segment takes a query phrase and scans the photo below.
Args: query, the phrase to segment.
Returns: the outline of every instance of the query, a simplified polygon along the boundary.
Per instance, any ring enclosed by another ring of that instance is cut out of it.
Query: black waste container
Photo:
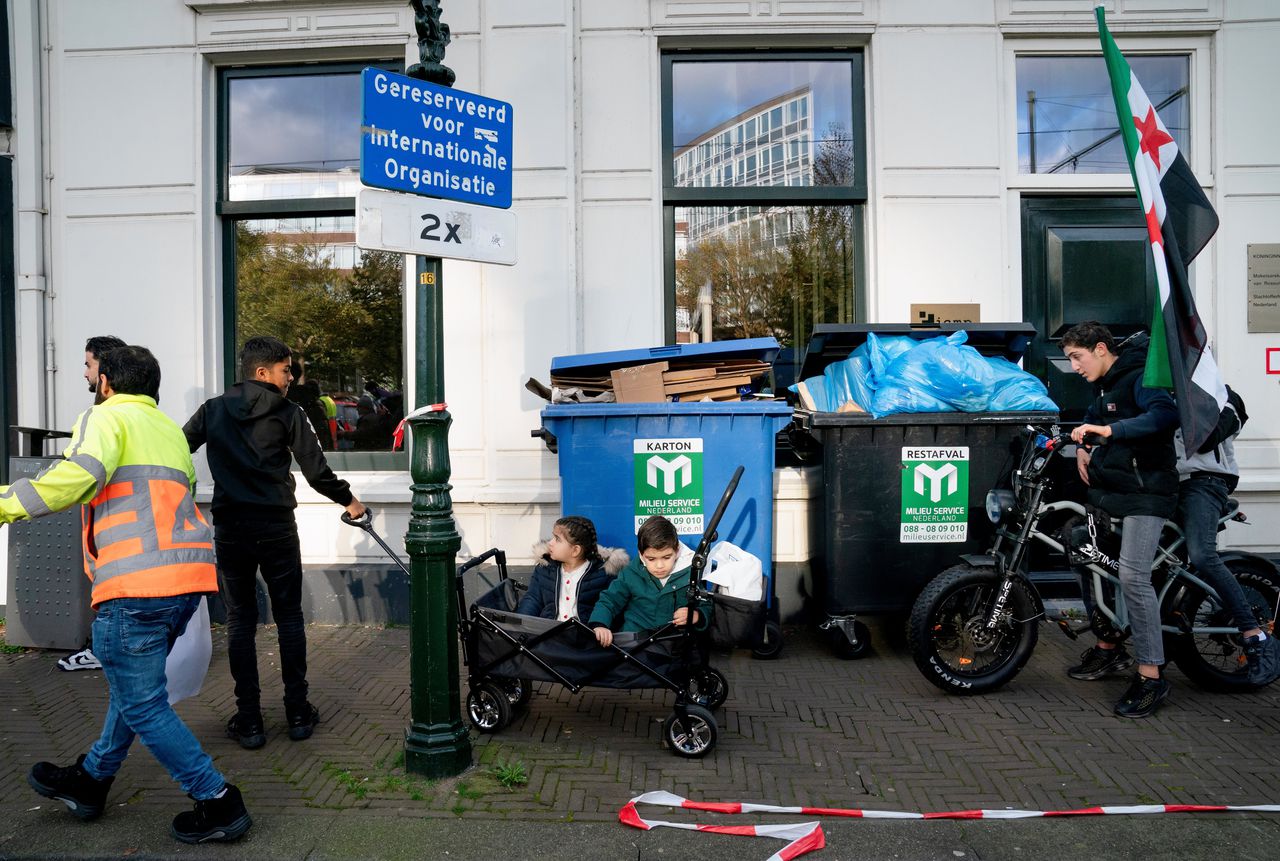
[[[92,619],[90,582],[85,575],[81,544],[81,520],[78,506],[33,520],[15,522],[8,527],[8,569],[10,573],[6,637],[10,645],[73,651],[83,648],[89,640]],[[12,457],[9,461],[10,481],[34,477],[60,461],[61,457]]]
[[[1057,412],[963,413],[959,412],[898,414],[877,419],[866,413],[817,413],[797,411],[797,426],[820,445],[824,483],[824,556],[814,575],[816,605],[824,628],[844,635],[832,637],[837,653],[856,658],[866,649],[866,630],[856,615],[907,611],[927,582],[963,554],[987,552],[994,532],[984,513],[985,493],[1008,478],[1022,429],[1028,424],[1047,425],[1057,422]],[[878,336],[906,335],[920,340],[964,330],[970,344],[983,354],[1018,361],[1037,332],[1027,323],[1003,324],[945,324],[925,329],[889,324],[816,326],[802,367],[801,380],[820,374],[829,363],[844,359],[874,332]]]

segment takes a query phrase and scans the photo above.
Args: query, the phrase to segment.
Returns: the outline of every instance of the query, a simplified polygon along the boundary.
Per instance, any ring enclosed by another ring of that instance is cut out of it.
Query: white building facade
[[[453,34],[446,58],[460,88],[512,103],[514,110],[514,210],[519,216],[519,264],[511,268],[445,261],[443,292],[454,508],[466,556],[499,545],[520,562],[559,514],[557,461],[531,433],[543,403],[522,386],[529,375],[545,380],[552,356],[674,342],[681,306],[675,228],[684,207],[828,207],[838,212],[842,251],[823,283],[840,295],[781,315],[793,347],[813,322],[907,322],[913,303],[979,303],[982,321],[1030,321],[1047,337],[1076,314],[1116,321],[1145,300],[1109,305],[1115,290],[1088,287],[1089,269],[1136,213],[1129,174],[1100,156],[1116,116],[1094,90],[1054,95],[1076,59],[1100,54],[1090,0],[445,0],[443,15]],[[232,362],[242,305],[230,300],[247,276],[236,223],[321,219],[328,265],[348,273],[359,255],[341,252],[356,180],[350,162],[331,161],[307,127],[289,128],[292,113],[236,103],[237,81],[353,75],[366,63],[394,69],[418,60],[412,10],[399,0],[8,0],[13,87],[11,154],[14,180],[13,341],[3,365],[14,384],[5,404],[8,424],[66,429],[88,403],[81,368],[86,337],[109,333],[150,347],[163,364],[162,408],[180,422],[233,379]],[[1280,332],[1248,331],[1248,247],[1280,242],[1280,114],[1269,107],[1280,70],[1280,4],[1267,0],[1106,0],[1109,24],[1126,55],[1149,56],[1181,147],[1221,218],[1221,229],[1192,269],[1197,300],[1225,377],[1249,404],[1251,420],[1236,448],[1243,474],[1238,494],[1256,527],[1232,526],[1227,543],[1260,552],[1280,551],[1280,369]],[[764,195],[702,198],[675,179],[674,154],[721,128],[754,106],[795,91],[797,82],[780,73],[776,93],[752,90],[760,63],[820,69],[802,99],[813,141],[783,144],[784,165],[818,162],[821,141],[847,146],[834,178],[797,187],[787,171],[754,166],[755,175],[783,177]],[[781,467],[775,475],[775,551],[784,616],[799,608],[800,579],[818,548],[822,480],[814,468]],[[385,565],[378,547],[338,522],[338,509],[300,484],[298,513],[305,563],[333,570]],[[407,529],[410,478],[403,457],[385,451],[363,459],[339,452],[335,462],[393,540]],[[274,176],[264,155],[231,190],[238,133],[260,140],[273,132],[292,143],[311,178],[300,189]],[[413,286],[406,277],[399,340],[403,400],[414,404]],[[723,99],[680,69],[696,63],[725,65]],[[323,127],[349,129],[351,152],[358,147],[359,104]],[[1048,374],[1056,351],[1048,340],[1036,360]],[[342,383],[356,401],[363,376]]]

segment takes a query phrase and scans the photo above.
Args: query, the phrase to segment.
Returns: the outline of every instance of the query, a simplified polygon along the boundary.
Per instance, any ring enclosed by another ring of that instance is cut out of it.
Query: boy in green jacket
[[[619,631],[636,631],[657,629],[670,621],[680,626],[691,623],[704,629],[709,621],[710,604],[700,601],[700,609],[694,609],[690,620],[686,597],[693,551],[680,542],[675,526],[663,516],[652,516],[641,525],[637,537],[639,556],[627,565],[607,589],[601,593],[588,622],[601,646],[612,644],[614,623],[620,616],[622,622],[616,626]]]

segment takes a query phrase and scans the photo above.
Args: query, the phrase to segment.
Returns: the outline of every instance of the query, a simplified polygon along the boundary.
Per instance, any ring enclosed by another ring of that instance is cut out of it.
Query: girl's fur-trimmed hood
[[[621,548],[615,548],[598,545],[597,550],[604,564],[605,572],[611,576],[616,576],[630,561],[629,554]],[[548,556],[549,548],[549,538],[538,542],[532,547],[535,560],[542,562],[547,562],[551,561]]]

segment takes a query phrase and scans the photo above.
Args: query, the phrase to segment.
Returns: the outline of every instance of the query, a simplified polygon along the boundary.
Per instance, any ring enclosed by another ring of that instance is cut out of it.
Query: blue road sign
[[[360,178],[365,185],[396,191],[509,209],[512,201],[512,106],[508,103],[373,68],[365,68],[362,74],[362,132]]]

